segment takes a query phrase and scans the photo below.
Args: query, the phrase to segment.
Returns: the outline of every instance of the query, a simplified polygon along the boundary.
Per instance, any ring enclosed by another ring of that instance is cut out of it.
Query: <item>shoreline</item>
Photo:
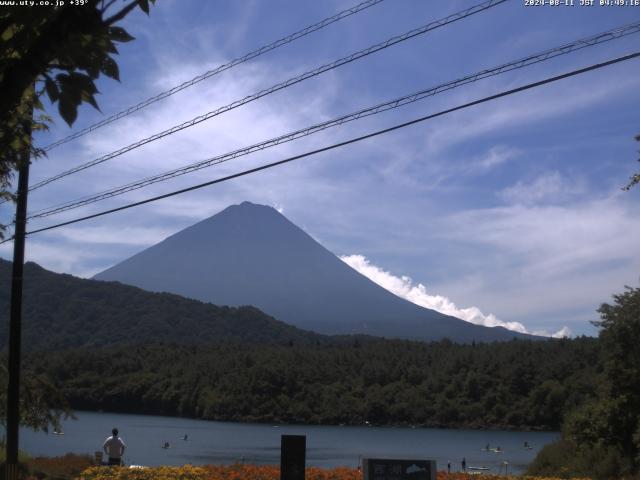
[[[151,416],[155,417],[172,418],[210,422],[267,426],[273,425],[297,427],[302,426],[327,427],[356,427],[389,428],[430,429],[442,430],[446,429],[455,430],[485,431],[496,432],[536,432],[557,433],[558,430],[532,426],[494,425],[462,424],[442,424],[437,422],[420,424],[404,423],[394,423],[376,424],[366,421],[362,423],[319,423],[289,422],[276,419],[265,420],[229,418],[207,418],[176,414],[168,413],[157,413],[102,409],[91,410],[85,409],[73,409],[73,413],[82,412],[105,414]]]

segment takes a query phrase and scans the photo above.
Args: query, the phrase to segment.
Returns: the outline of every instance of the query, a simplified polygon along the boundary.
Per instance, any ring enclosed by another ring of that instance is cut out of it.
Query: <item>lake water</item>
[[[280,464],[280,436],[284,434],[307,435],[307,466],[333,467],[340,466],[356,467],[362,457],[436,459],[439,470],[444,470],[450,460],[452,471],[459,471],[462,458],[466,458],[467,467],[489,467],[491,473],[498,473],[507,460],[510,473],[522,473],[542,446],[558,438],[558,433],[378,427],[282,425],[249,424],[207,421],[167,417],[87,412],[76,412],[77,420],[68,420],[63,423],[64,435],[36,433],[22,428],[20,435],[20,448],[33,455],[56,456],[69,452],[90,454],[101,449],[102,443],[115,425],[127,446],[124,457],[125,463],[142,465],[225,464],[240,462],[255,464]],[[501,448],[501,453],[482,451],[488,445]],[[172,446],[166,450],[161,447],[167,441]],[[524,441],[531,445],[533,449],[524,449]],[[186,433],[188,440],[182,440]]]

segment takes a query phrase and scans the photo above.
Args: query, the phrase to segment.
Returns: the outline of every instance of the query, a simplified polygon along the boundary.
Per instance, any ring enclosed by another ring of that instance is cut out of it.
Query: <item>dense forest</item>
[[[594,338],[545,342],[517,341],[497,344],[457,345],[447,341],[428,344],[403,341],[371,341],[362,343],[357,338],[344,345],[218,345],[206,346],[162,345],[97,349],[82,349],[33,354],[25,358],[25,367],[40,378],[49,378],[60,387],[74,409],[84,409],[184,416],[221,420],[326,424],[408,424],[426,426],[550,429],[559,429],[565,412],[585,401],[591,395],[599,368],[597,343]]]

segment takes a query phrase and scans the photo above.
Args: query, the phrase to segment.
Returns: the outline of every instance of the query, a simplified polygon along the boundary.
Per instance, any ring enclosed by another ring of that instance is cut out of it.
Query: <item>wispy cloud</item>
[[[522,153],[521,150],[503,145],[499,145],[491,148],[482,156],[474,160],[473,165],[479,170],[485,172],[500,166],[509,161],[518,157]]]
[[[519,181],[515,184],[508,187],[499,192],[498,195],[508,203],[530,205],[565,200],[575,195],[586,192],[587,188],[584,182],[579,178],[569,178],[556,171],[550,171],[542,174],[528,182],[524,181]]]
[[[524,205],[518,204],[500,207],[469,210],[452,215],[445,223],[449,225],[447,236],[458,240],[491,246],[499,250],[501,254],[515,256],[525,262],[527,274],[539,278],[571,272],[584,271],[591,266],[597,266],[600,271],[604,262],[627,261],[638,263],[633,252],[640,234],[639,213],[616,193],[611,196],[577,204],[553,205]]]
[[[456,251],[456,255],[446,256],[447,279],[437,283],[438,288],[471,302],[481,301],[492,306],[501,316],[547,324],[557,318],[571,318],[571,329],[594,332],[587,322],[597,318],[596,308],[626,284],[637,284],[640,259],[636,253],[640,230],[640,215],[633,199],[616,192],[607,196],[573,203],[542,205],[520,204],[487,208],[478,208],[452,213],[438,222],[435,235]]]
[[[25,260],[35,262],[50,270],[62,273],[66,273],[73,272],[74,275],[85,277],[91,276],[99,271],[88,266],[95,257],[95,252],[88,248],[82,248],[74,249],[70,253],[70,245],[61,243],[49,243],[41,241],[29,241],[25,253]],[[13,243],[8,243],[0,246],[0,255],[7,259],[11,259],[12,255]]]
[[[480,309],[474,306],[465,308],[460,308],[448,298],[441,295],[428,293],[426,287],[421,283],[416,283],[408,276],[397,276],[375,265],[371,264],[367,258],[361,255],[347,255],[339,258],[360,273],[392,293],[413,303],[439,312],[448,315],[453,316],[474,324],[490,327],[500,326],[518,332],[557,337],[571,336],[571,330],[566,326],[552,334],[542,331],[529,332],[521,322],[504,322],[492,314],[485,315]]]

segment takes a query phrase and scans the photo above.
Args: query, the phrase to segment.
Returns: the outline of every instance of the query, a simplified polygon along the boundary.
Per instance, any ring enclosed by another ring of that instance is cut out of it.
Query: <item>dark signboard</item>
[[[386,459],[367,458],[363,458],[362,464],[364,480],[436,480],[436,464],[435,460]]]
[[[280,480],[304,480],[305,476],[306,448],[306,436],[302,435],[281,435],[281,471]]]

